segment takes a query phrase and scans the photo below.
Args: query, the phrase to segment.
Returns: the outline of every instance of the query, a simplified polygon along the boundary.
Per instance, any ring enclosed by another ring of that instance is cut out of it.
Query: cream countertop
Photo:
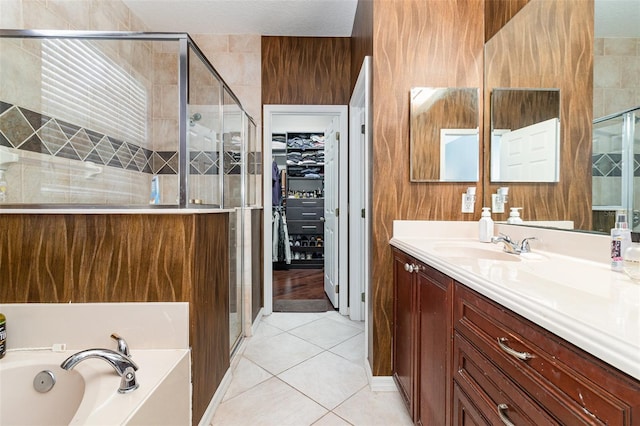
[[[395,221],[391,245],[435,268],[461,283],[528,319],[628,374],[640,380],[640,283],[633,282],[626,274],[611,271],[608,261],[609,236],[497,224],[495,233],[502,232],[517,240],[531,236],[538,238],[531,242],[532,254],[528,256],[509,255],[502,252],[502,244],[481,243],[477,241],[478,224],[474,222],[437,222]]]

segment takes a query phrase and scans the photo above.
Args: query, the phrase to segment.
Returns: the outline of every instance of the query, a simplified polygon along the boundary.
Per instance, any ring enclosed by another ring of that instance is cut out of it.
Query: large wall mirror
[[[478,88],[458,88],[416,87],[411,89],[410,120],[410,181],[415,182],[475,182],[479,180],[480,153]]]
[[[560,91],[556,89],[506,89],[496,88],[491,92],[491,145],[490,174],[492,182],[558,182],[560,165],[559,159],[560,135]]]

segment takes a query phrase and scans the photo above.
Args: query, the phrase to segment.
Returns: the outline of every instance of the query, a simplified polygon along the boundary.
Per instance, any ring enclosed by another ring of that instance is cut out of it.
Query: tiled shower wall
[[[148,104],[149,143],[144,148],[156,151],[175,151],[178,123],[176,43],[145,42],[141,43],[114,41],[108,55],[118,64],[123,64],[137,75],[148,76],[151,69],[164,71],[153,74],[153,79],[145,82],[148,98]],[[0,28],[29,29],[45,29],[151,31],[119,0],[1,0],[0,5]],[[196,34],[194,39],[203,52],[224,78],[257,124],[258,140],[261,141],[261,124],[260,35],[226,35]],[[36,112],[45,112],[40,108],[39,81],[39,59],[34,54],[34,43],[25,41],[0,44],[0,56],[14,58],[26,56],[27,63],[17,64],[15,71],[0,80],[0,92],[2,100]],[[142,201],[147,202],[150,175],[141,176],[125,170],[109,170],[115,175],[110,178],[103,175],[97,176],[94,183],[100,187],[99,180],[104,180],[107,187],[122,180],[129,181],[131,187],[140,191],[140,200],[120,200],[117,204]],[[162,175],[163,200],[175,200],[178,182],[176,175]],[[71,193],[65,194],[57,193],[53,202],[78,202]],[[240,176],[229,176],[227,186],[240,187]],[[259,175],[254,175],[258,192],[257,198],[261,199],[261,181]],[[70,122],[89,129],[97,129],[73,118]],[[74,177],[60,176],[61,184]],[[23,168],[19,175],[32,175]],[[36,183],[30,184],[25,182],[24,186],[34,188]],[[103,132],[112,137],[119,138],[112,132]],[[204,176],[196,176],[196,180],[208,179]],[[112,195],[123,198],[122,192]],[[29,84],[21,84],[23,77]],[[87,202],[100,202],[100,200],[87,200]],[[117,202],[109,198],[108,203]]]
[[[597,38],[594,45],[594,119],[617,113],[621,111],[640,106],[640,38]]]
[[[640,106],[640,38],[596,38],[594,46],[594,118],[599,118]],[[615,206],[620,205],[621,189],[622,155],[620,151],[620,141],[607,140],[601,135],[598,140],[594,142],[592,159],[593,163],[593,206],[604,205]],[[605,223],[602,228],[608,231],[607,227],[613,222],[612,213],[608,211],[603,213],[594,212],[594,227],[600,222]],[[637,193],[636,200],[640,194],[640,154],[635,154],[634,171],[634,188]],[[634,149],[635,153],[640,153],[640,146],[636,143]]]

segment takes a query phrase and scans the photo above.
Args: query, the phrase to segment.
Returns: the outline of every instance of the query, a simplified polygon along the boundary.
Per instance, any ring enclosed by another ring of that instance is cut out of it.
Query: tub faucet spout
[[[124,354],[108,349],[87,349],[72,355],[62,362],[61,367],[66,370],[71,370],[79,363],[90,358],[96,358],[104,360],[113,367],[116,372],[121,378],[121,383],[118,392],[123,393],[131,392],[139,387],[135,375],[135,371],[139,369],[133,360]]]

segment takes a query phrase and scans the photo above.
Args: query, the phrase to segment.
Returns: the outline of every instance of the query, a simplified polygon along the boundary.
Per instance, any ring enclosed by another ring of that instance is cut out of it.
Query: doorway
[[[305,312],[336,309],[345,316],[348,312],[347,217],[348,204],[347,169],[348,152],[347,145],[348,126],[347,106],[283,105],[264,105],[264,163],[273,173],[264,173],[264,257],[264,315],[274,311]],[[340,283],[345,283],[341,292]]]

